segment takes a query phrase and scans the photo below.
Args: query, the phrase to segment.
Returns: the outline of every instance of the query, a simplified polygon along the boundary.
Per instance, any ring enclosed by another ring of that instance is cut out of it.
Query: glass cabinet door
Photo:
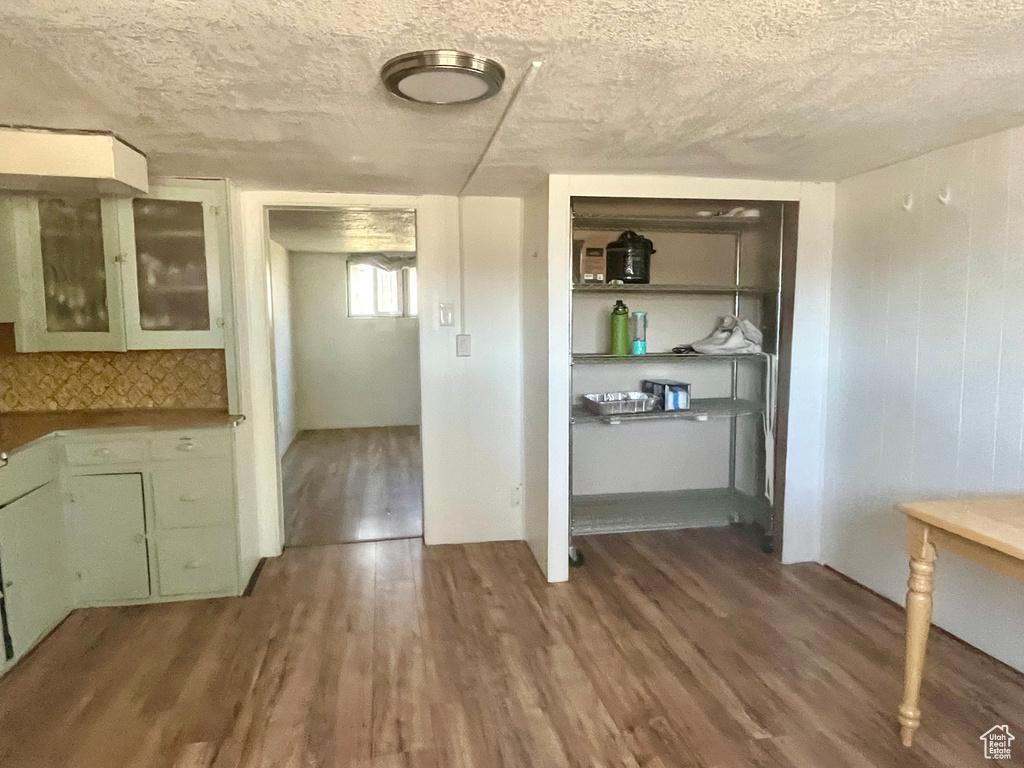
[[[18,259],[19,282],[27,288],[20,295],[20,322],[15,326],[19,351],[75,350],[98,351],[121,350],[125,348],[120,280],[116,262],[119,251],[116,202],[98,198],[20,197],[13,201],[14,226]]]
[[[53,198],[40,200],[38,204],[44,297],[46,312],[46,328],[48,332],[106,332],[110,330],[100,199],[70,200]]]
[[[222,348],[219,247],[222,203],[218,190],[206,188],[154,188],[148,197],[134,199],[122,207],[122,234],[127,249],[133,256],[127,260],[124,276],[127,343],[130,349]]]

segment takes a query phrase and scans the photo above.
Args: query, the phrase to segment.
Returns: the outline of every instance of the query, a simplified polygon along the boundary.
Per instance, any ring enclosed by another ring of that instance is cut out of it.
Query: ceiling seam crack
[[[461,198],[489,153],[506,120],[516,103],[519,96],[523,89],[534,76],[543,64],[543,61],[533,61],[524,73],[515,87],[501,115],[495,128],[487,142],[483,150],[460,189],[458,195]]]

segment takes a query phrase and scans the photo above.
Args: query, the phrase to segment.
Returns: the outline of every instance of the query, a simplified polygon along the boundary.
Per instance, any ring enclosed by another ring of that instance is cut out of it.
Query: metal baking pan
[[[629,391],[625,392],[616,392],[585,394],[582,398],[582,403],[589,411],[602,416],[636,413],[642,413],[652,411],[657,403],[657,398],[647,393],[636,391]]]

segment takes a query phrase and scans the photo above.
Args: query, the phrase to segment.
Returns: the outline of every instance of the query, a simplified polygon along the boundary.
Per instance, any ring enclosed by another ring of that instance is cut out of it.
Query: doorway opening
[[[422,457],[420,435],[419,309],[415,209],[350,206],[268,208],[267,215],[277,441],[283,492],[285,546],[320,545],[421,537],[423,532]]]

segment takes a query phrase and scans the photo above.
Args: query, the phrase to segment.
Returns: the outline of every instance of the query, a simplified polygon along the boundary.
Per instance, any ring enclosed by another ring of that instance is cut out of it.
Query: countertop
[[[133,409],[127,410],[59,411],[47,412],[7,412],[0,414],[0,452],[12,453],[52,433],[78,430],[147,429],[183,429],[227,425],[239,418],[221,410],[195,409]]]

